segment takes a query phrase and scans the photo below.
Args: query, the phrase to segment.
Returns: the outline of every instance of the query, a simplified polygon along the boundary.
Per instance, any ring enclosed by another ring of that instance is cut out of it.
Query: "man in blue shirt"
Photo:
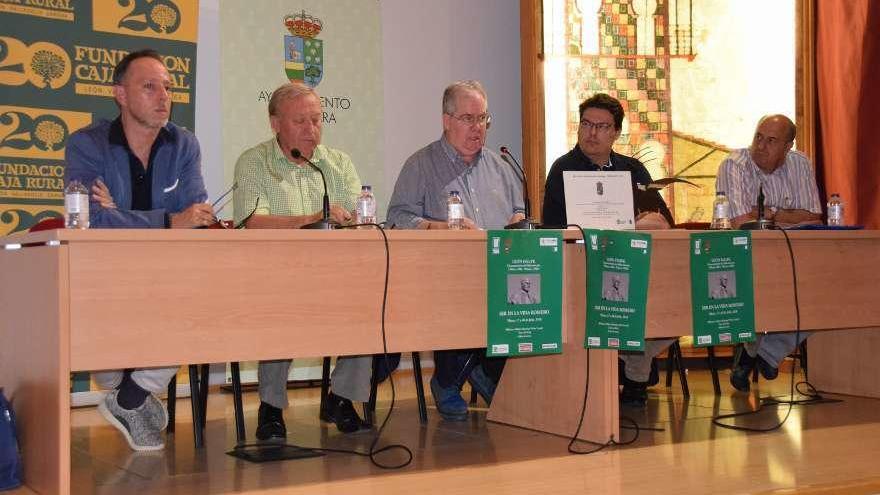
[[[516,173],[496,154],[485,147],[486,134],[491,122],[486,93],[478,81],[461,81],[452,84],[444,91],[442,103],[443,134],[441,138],[419,150],[407,159],[399,175],[389,204],[387,222],[400,228],[421,229],[447,229],[447,201],[450,191],[459,191],[464,212],[463,229],[499,229],[524,218],[522,184]],[[436,351],[434,355],[435,367],[431,388],[438,411],[445,420],[462,421],[467,418],[468,407],[459,390],[466,379],[487,402],[491,401],[505,362],[503,358],[485,358],[485,349],[465,350]]]
[[[114,95],[121,114],[113,121],[102,120],[71,134],[66,150],[65,184],[76,180],[91,188],[90,205],[90,225],[99,228],[190,228],[207,225],[215,221],[212,207],[205,203],[207,195],[201,173],[199,144],[192,133],[168,121],[171,107],[171,78],[159,55],[154,50],[142,50],[128,55],[119,62],[114,73]],[[123,434],[134,450],[158,450],[165,447],[160,433],[168,424],[167,410],[153,394],[165,390],[178,367],[102,371],[92,375],[99,385],[112,390],[99,405],[100,413]]]

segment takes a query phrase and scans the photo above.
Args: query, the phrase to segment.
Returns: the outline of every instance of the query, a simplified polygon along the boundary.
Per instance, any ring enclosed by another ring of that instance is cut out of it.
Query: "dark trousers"
[[[498,383],[502,374],[507,359],[503,357],[490,358],[485,356],[486,348],[476,348],[474,349],[434,351],[434,375],[437,379],[441,387],[446,388],[454,386],[461,388],[475,366],[481,366],[483,371],[494,383]]]

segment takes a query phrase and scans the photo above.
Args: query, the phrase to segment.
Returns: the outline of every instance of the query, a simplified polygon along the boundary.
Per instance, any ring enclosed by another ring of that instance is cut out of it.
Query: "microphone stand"
[[[539,228],[539,225],[531,220],[531,208],[528,191],[526,176],[524,170],[510,152],[506,146],[501,146],[500,152],[503,159],[517,172],[517,176],[521,179],[525,214],[525,218],[517,222],[512,223],[504,227],[505,229],[516,230],[533,230]]]
[[[759,193],[757,199],[757,220],[746,222],[740,226],[740,230],[772,230],[777,228],[775,224],[774,220],[764,218],[765,204],[765,196],[763,192],[763,185],[759,185]]]
[[[323,171],[301,153],[299,149],[293,148],[290,155],[295,159],[303,159],[309,166],[320,173],[324,190],[323,199],[322,216],[321,220],[302,226],[301,229],[310,229],[329,230],[336,229],[339,225],[330,220],[330,205],[326,179]]]

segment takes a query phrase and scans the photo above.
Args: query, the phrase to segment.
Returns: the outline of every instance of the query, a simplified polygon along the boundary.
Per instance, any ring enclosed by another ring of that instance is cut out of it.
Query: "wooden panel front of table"
[[[292,231],[59,230],[2,238],[0,300],[0,384],[14,400],[24,457],[26,484],[41,494],[70,492],[70,422],[69,373],[73,371],[314,356],[381,353],[381,300],[385,269],[384,238],[375,230],[322,232]],[[388,235],[391,260],[386,325],[389,352],[480,347],[485,346],[486,310],[485,232],[389,231]],[[509,360],[488,419],[556,434],[571,435],[578,421],[589,362],[590,396],[581,438],[602,442],[618,434],[616,352],[583,350],[585,266],[582,246],[569,242],[564,249],[564,354]],[[870,292],[880,277],[880,235],[876,232],[791,232],[798,266],[802,329],[821,329],[880,327],[880,309]],[[687,231],[655,232],[647,313],[648,337],[677,336],[691,333]],[[757,329],[774,331],[794,329],[790,265],[781,232],[755,233],[755,277]],[[568,231],[565,238],[572,242],[580,233]]]

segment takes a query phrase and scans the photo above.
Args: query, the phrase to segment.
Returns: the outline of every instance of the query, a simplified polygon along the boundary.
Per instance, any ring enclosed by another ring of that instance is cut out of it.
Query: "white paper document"
[[[633,195],[630,171],[563,171],[567,222],[586,228],[617,230],[634,230],[635,226],[633,211]]]

